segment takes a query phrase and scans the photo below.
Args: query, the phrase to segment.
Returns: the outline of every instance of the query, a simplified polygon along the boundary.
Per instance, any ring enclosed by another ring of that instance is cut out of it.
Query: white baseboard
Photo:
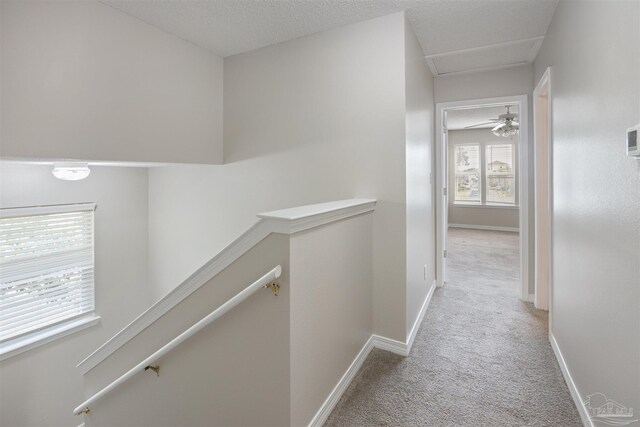
[[[395,340],[385,337],[377,335],[373,335],[373,343],[374,347],[383,350],[387,351],[406,357],[409,353],[408,345],[406,343]]]
[[[581,396],[571,376],[569,369],[553,334],[549,334],[549,339],[557,360],[560,367],[569,390],[581,418],[582,422],[585,427],[595,427],[587,412],[582,402]]]
[[[371,336],[367,341],[327,398],[322,405],[309,424],[309,427],[319,427],[323,425],[349,385],[359,370],[369,354],[374,347],[374,336]]]
[[[407,354],[409,354],[418,331],[428,307],[436,287],[436,281],[434,280],[428,292],[422,305],[418,316],[409,334],[407,341]]]
[[[418,317],[409,335],[407,343],[376,335],[370,337],[319,409],[309,424],[309,427],[321,427],[327,419],[349,385],[374,347],[383,350],[391,352],[405,357],[408,356],[433,294],[436,287],[436,281],[434,280],[422,306]]]
[[[378,335],[373,335],[373,344],[375,348],[391,352],[405,357],[409,355],[412,346],[429,305],[434,292],[437,286],[436,280],[434,280],[427,294],[423,303],[419,314],[407,338],[407,342],[406,343]]]
[[[519,228],[515,227],[488,226],[484,225],[477,225],[461,224],[449,223],[448,226],[450,228],[457,228],[474,229],[483,230],[500,231],[515,232],[519,232]]]
[[[407,357],[409,352],[407,344],[399,341],[376,335],[372,335],[365,344],[341,378],[321,406],[309,424],[309,427],[321,427],[327,419],[349,385],[374,347]]]

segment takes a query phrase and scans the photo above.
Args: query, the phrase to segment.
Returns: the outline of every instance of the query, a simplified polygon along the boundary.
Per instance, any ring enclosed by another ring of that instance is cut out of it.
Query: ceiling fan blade
[[[496,123],[493,121],[490,122],[482,123],[465,127],[464,129],[474,128],[475,127],[487,125],[492,125]]]

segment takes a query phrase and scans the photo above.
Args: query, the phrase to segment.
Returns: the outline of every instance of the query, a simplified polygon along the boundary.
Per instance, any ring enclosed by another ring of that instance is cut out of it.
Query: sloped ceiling
[[[106,4],[224,57],[380,16],[406,10],[408,18],[420,40],[428,65],[436,75],[495,68],[533,62],[559,0],[306,0],[137,0],[101,0]]]

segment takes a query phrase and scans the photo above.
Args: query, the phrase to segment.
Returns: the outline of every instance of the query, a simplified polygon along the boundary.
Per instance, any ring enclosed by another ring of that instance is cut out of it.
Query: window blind
[[[15,338],[40,329],[94,311],[94,204],[80,204],[45,207],[5,209],[0,210],[0,342]]]
[[[480,167],[481,163],[480,159],[481,153],[479,144],[455,144],[454,149],[455,175],[455,188],[454,201],[481,203],[481,180]]]
[[[490,144],[486,146],[486,176],[487,182],[486,189],[486,199],[487,203],[511,205],[515,205],[515,189],[514,160],[514,146],[511,144]]]

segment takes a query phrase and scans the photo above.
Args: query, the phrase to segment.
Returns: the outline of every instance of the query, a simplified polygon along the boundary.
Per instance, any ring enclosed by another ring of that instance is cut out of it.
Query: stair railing
[[[183,342],[210,324],[246,299],[260,288],[270,288],[277,296],[280,286],[275,282],[281,275],[282,269],[280,265],[274,268],[209,314],[162,347],[105,387],[74,409],[73,413],[77,415],[89,413],[92,405],[135,375],[150,369],[159,374],[159,366],[152,364],[178,346]]]

